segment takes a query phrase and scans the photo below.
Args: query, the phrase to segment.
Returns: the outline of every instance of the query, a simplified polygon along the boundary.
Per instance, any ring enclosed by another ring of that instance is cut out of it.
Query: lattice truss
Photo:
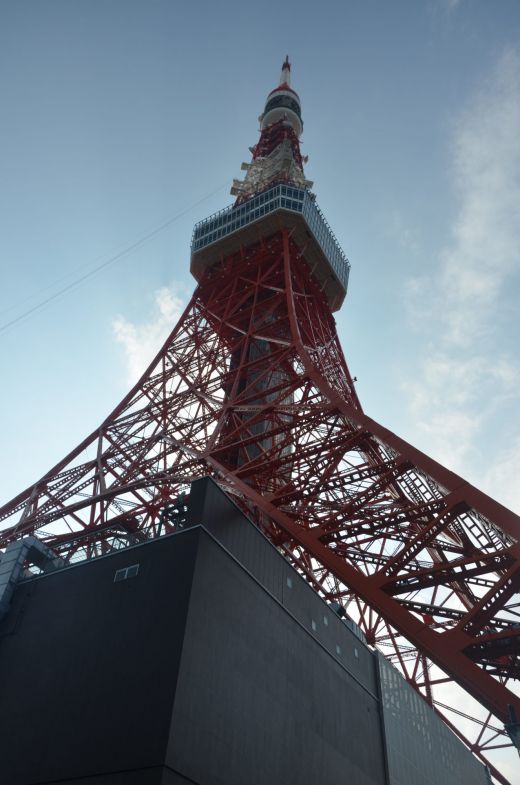
[[[299,250],[283,228],[269,239],[229,257],[207,271],[175,329],[140,381],[102,425],[50,472],[0,510],[1,545],[32,532],[70,561],[89,557],[181,527],[185,500],[191,481],[205,474],[214,477],[326,600],[340,603],[362,628],[369,644],[377,646],[490,768],[499,782],[508,782],[492,763],[493,751],[511,743],[503,728],[511,704],[520,718],[520,701],[510,683],[520,677],[519,518],[367,417],[358,400],[336,334],[333,317]]]

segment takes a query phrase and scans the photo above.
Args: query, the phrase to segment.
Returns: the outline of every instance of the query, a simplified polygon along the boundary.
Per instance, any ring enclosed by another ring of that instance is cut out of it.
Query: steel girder
[[[221,260],[206,272],[176,327],[141,379],[101,426],[40,480],[0,509],[0,545],[33,532],[68,561],[89,557],[175,529],[175,506],[194,478],[209,474],[216,479],[325,599],[342,603],[366,633],[368,642],[386,654],[436,710],[490,768],[498,781],[508,783],[489,758],[489,752],[511,743],[494,718],[506,723],[512,705],[520,718],[520,701],[509,682],[520,675],[520,518],[365,415],[360,404],[337,337],[333,317],[301,253],[284,228],[272,236]]]

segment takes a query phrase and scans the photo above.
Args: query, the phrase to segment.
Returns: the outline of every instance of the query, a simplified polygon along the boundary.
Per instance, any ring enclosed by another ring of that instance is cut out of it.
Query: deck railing
[[[237,206],[230,206],[197,223],[194,228],[191,246],[192,254],[210,245],[277,210],[287,210],[302,215],[309,229],[325,256],[336,276],[346,291],[350,268],[350,264],[312,195],[306,190],[283,184],[277,184]]]

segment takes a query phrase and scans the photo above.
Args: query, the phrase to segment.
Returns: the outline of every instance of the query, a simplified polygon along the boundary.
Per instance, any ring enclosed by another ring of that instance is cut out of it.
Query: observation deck
[[[284,184],[277,184],[239,205],[223,209],[195,225],[192,238],[190,270],[196,279],[200,280],[206,268],[213,266],[222,258],[273,234],[283,228],[290,229],[292,238],[302,251],[304,258],[325,295],[332,311],[339,310],[346,295],[350,268],[350,264],[317,204],[307,190]]]

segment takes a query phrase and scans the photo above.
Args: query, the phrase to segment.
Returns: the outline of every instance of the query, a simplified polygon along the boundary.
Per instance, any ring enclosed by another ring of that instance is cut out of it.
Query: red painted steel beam
[[[0,518],[9,524],[0,534],[3,542],[26,533],[38,533],[65,555],[102,552],[115,529],[133,520],[142,536],[152,536],[173,525],[162,513],[195,478],[208,473],[221,483],[324,598],[353,603],[369,641],[387,647],[409,682],[428,696],[440,681],[439,668],[497,716],[507,721],[507,704],[518,706],[518,697],[500,680],[518,674],[520,661],[513,629],[520,529],[519,518],[364,415],[336,335],[334,321],[302,254],[284,230],[228,257],[206,272],[180,321],[141,379],[104,423],[41,480],[0,510]],[[471,742],[483,755],[486,737]],[[96,457],[80,463],[86,447]]]

